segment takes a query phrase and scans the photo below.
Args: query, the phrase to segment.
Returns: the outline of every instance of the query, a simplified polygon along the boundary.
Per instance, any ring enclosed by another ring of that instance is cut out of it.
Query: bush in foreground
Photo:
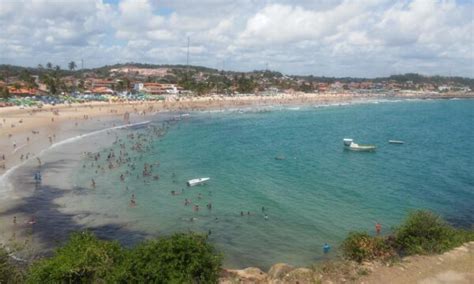
[[[92,233],[87,232],[83,233],[73,233],[65,245],[57,249],[53,257],[44,259],[37,262],[32,265],[28,278],[28,283],[60,283],[64,282],[71,283],[89,283],[102,281],[113,278],[113,274],[116,266],[122,262],[124,258],[124,251],[118,242],[99,240]]]
[[[388,244],[384,238],[380,237],[373,237],[366,233],[362,232],[353,232],[346,238],[342,244],[342,252],[345,258],[353,260],[358,262],[367,261],[378,259],[385,260],[392,257],[396,254],[392,247]]]
[[[23,274],[20,270],[10,263],[10,260],[7,251],[2,247],[0,247],[0,283],[21,283],[23,280]]]
[[[439,216],[431,212],[422,210],[411,212],[402,224],[395,230],[393,235],[385,237],[375,237],[363,232],[350,233],[348,237],[343,242],[341,247],[343,255],[346,259],[353,260],[358,262],[374,260],[387,260],[393,257],[417,254],[426,254],[441,253],[459,246],[468,241],[474,241],[474,232],[470,231],[453,228]]]
[[[131,251],[122,270],[128,272],[120,277],[120,282],[131,283],[216,283],[219,276],[222,258],[217,254],[212,246],[208,244],[204,236],[195,234],[176,234],[170,238],[147,241],[139,245]]]
[[[429,211],[418,210],[410,213],[402,225],[396,229],[394,235],[397,248],[403,255],[422,254],[441,253],[456,247],[467,241],[474,240],[473,233],[471,232],[453,228],[439,216]]]
[[[90,233],[74,233],[64,246],[57,249],[53,257],[40,260],[32,265],[27,279],[29,283],[213,283],[217,282],[218,276],[221,266],[221,256],[215,253],[214,248],[206,242],[206,237],[195,234],[177,234],[167,238],[144,242],[129,250],[122,248],[117,242],[100,240]]]

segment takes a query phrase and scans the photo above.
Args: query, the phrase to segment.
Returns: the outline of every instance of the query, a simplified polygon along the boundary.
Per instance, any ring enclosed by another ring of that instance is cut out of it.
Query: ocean
[[[114,130],[114,140],[108,132],[107,144],[87,147],[101,154],[97,161],[90,155],[84,155],[69,167],[68,183],[73,184],[73,189],[53,197],[57,215],[66,215],[76,228],[91,228],[101,236],[132,244],[142,239],[190,231],[208,234],[209,239],[224,256],[224,266],[231,268],[257,266],[265,269],[277,262],[305,265],[339,254],[337,248],[350,231],[366,231],[373,234],[376,221],[383,225],[382,233],[387,234],[413,209],[429,209],[441,215],[456,226],[472,227],[474,220],[474,100],[419,100],[393,102],[383,101],[351,105],[283,107],[217,112],[194,112],[166,124],[159,115],[148,124],[135,128]],[[354,152],[344,150],[342,138],[352,138],[360,144],[375,144],[378,149],[374,153]],[[187,187],[185,181],[198,177],[211,177],[210,181],[203,186]],[[331,256],[324,256],[322,250],[324,242],[332,246]],[[108,168],[107,156],[113,152],[113,169]],[[389,139],[406,141],[403,145],[388,144]],[[144,164],[152,168],[148,176],[143,176]],[[96,181],[96,187],[91,189],[91,176]],[[133,194],[137,206],[130,205]],[[121,152],[122,165],[116,164]],[[185,206],[186,199],[192,204]]]

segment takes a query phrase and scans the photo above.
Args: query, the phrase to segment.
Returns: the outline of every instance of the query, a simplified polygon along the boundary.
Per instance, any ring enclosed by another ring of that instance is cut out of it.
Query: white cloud
[[[238,70],[261,69],[268,63],[270,67],[288,73],[300,73],[322,75],[380,76],[395,72],[421,72],[431,74],[454,74],[474,77],[473,3],[461,3],[454,0],[294,0],[242,0],[238,1],[220,0],[183,1],[179,0],[122,0],[117,4],[107,4],[100,0],[74,0],[70,1],[40,0],[15,1],[11,0],[0,0],[0,62],[34,66],[49,61],[65,66],[68,61],[84,58],[90,67],[127,61],[181,64],[185,62],[187,36],[191,38],[191,63],[221,68],[223,60],[227,68]]]

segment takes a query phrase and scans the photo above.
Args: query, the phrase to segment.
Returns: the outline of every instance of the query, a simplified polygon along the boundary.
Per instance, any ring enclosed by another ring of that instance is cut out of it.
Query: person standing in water
[[[382,227],[382,225],[380,223],[376,222],[375,226],[376,234],[379,235],[380,235]]]
[[[325,243],[323,247],[323,252],[324,254],[328,254],[330,250],[331,247],[326,243]]]

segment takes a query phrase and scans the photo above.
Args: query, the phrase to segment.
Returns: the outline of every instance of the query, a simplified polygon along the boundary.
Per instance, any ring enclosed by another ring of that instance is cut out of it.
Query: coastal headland
[[[243,283],[273,284],[280,283],[363,283],[367,284],[386,283],[400,284],[407,283],[454,283],[465,284],[474,282],[474,272],[472,268],[474,261],[474,242],[468,242],[461,246],[440,255],[423,256],[417,255],[404,258],[398,262],[390,265],[379,262],[365,262],[361,264],[350,262],[333,263],[329,262],[322,263],[318,266],[303,268],[294,267],[284,263],[274,264],[267,273],[258,268],[252,267],[240,270],[225,270],[220,279],[220,284]]]

